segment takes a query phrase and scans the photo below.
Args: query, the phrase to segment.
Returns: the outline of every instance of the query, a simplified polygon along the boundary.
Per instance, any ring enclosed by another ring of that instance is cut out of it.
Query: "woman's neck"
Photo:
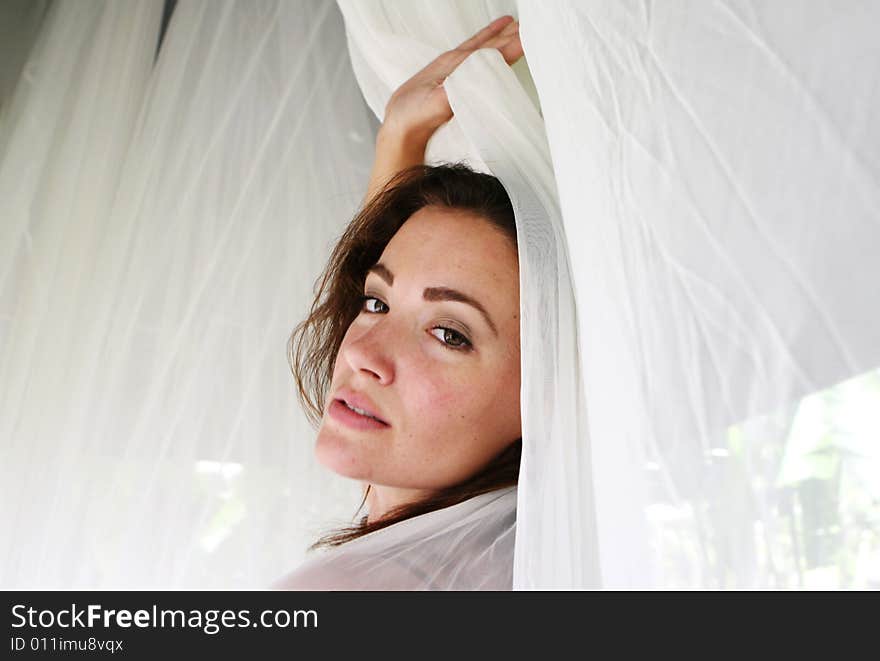
[[[432,494],[431,490],[398,488],[372,484],[369,489],[366,500],[368,511],[368,522],[372,523],[380,519],[392,510],[398,507],[416,502]]]

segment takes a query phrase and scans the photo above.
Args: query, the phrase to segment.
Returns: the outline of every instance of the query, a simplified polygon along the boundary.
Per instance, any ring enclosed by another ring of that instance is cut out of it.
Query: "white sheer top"
[[[517,493],[516,487],[509,487],[474,497],[456,505],[411,518],[325,551],[319,551],[294,571],[273,584],[271,588],[285,590],[510,590],[512,585]]]

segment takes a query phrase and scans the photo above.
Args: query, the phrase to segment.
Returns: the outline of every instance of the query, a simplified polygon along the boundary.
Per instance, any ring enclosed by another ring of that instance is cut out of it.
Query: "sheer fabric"
[[[61,1],[55,3],[6,118],[0,180],[3,201],[0,247],[0,520],[9,532],[0,543],[0,585],[7,588],[263,587],[298,563],[319,532],[351,516],[358,503],[358,487],[317,468],[312,456],[314,433],[299,408],[286,358],[286,338],[308,310],[315,279],[367,186],[376,126],[352,77],[339,9],[326,2],[227,2],[179,0],[155,65],[162,1]]]
[[[516,521],[516,488],[512,487],[476,496],[459,504],[409,519],[316,554],[293,572],[273,584],[272,588],[288,590],[508,590],[512,589],[513,561]]]
[[[826,580],[871,582],[877,558],[876,514],[876,491],[866,474],[877,470],[877,415],[864,406],[878,405],[875,374],[839,387],[831,397],[852,388],[867,419],[823,446],[798,434],[796,399],[877,367],[880,357],[876,279],[878,134],[869,122],[880,58],[867,28],[876,9],[856,3],[790,14],[784,7],[756,9],[737,3],[701,7],[600,2],[586,3],[367,3],[342,0],[354,68],[366,98],[379,117],[390,92],[424,63],[500,13],[519,13],[524,48],[544,114],[542,124],[496,53],[476,54],[445,83],[457,116],[428,152],[437,161],[461,154],[500,177],[514,200],[520,231],[524,452],[518,511],[515,587],[795,585]],[[805,453],[845,454],[842,466],[804,470]],[[784,466],[799,444],[799,477],[786,482]],[[844,568],[855,556],[864,567],[857,578]],[[560,187],[558,212],[548,153]],[[835,485],[845,484],[848,496],[833,496]],[[835,553],[850,560],[829,568]]]
[[[444,83],[456,117],[432,137],[426,157],[428,161],[463,160],[500,178],[512,200],[516,214],[520,265],[521,349],[523,450],[518,504],[515,587],[576,587],[598,584],[586,420],[577,365],[577,329],[566,245],[558,208],[552,167],[540,116],[528,91],[528,70],[521,67],[516,75],[495,50],[475,52]],[[380,118],[393,90],[437,55],[457,45],[493,18],[516,9],[511,5],[468,3],[363,3],[342,1],[354,68],[366,98]]]
[[[877,578],[878,403],[876,372],[832,391],[819,391],[880,366],[880,285],[877,257],[880,246],[880,126],[872,119],[880,91],[880,45],[871,33],[880,11],[876,5],[854,1],[821,6],[778,3],[523,2],[519,3],[524,45],[541,99],[569,246],[577,260],[574,273],[582,352],[580,357],[589,414],[602,584],[610,586],[669,585],[697,586],[868,585]],[[798,444],[824,465],[788,483],[782,475],[787,456]],[[826,399],[830,425],[804,419],[816,397]],[[831,399],[852,407],[846,414]]]
[[[504,12],[519,16],[526,58],[511,69],[491,50],[472,55],[445,83],[456,116],[429,144],[428,161],[463,160],[500,178],[515,204],[520,249],[523,457],[520,486],[390,527],[308,560],[275,587],[314,587],[331,573],[340,587],[458,588],[879,586],[880,577],[880,322],[877,256],[880,245],[880,128],[871,120],[880,87],[880,47],[871,30],[880,10],[870,3],[754,6],[748,3],[520,2],[249,2],[180,0],[154,65],[162,2],[54,1],[0,124],[0,507],[5,536],[0,546],[0,587],[262,587],[300,564],[310,541],[353,514],[358,488],[313,465],[314,434],[299,409],[285,361],[286,335],[304,317],[315,277],[366,188],[376,126],[390,92],[429,60]],[[479,566],[478,577],[456,571]]]

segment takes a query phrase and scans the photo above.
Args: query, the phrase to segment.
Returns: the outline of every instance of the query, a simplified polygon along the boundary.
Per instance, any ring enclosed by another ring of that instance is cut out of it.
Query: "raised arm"
[[[436,130],[453,116],[443,84],[446,78],[473,52],[482,48],[497,48],[508,64],[512,64],[523,55],[519,34],[519,24],[510,16],[503,16],[494,21],[456,48],[442,54],[398,88],[392,95],[386,106],[384,120],[377,137],[375,159],[364,204],[371,200],[395,174],[408,167],[423,163],[427,142]]]

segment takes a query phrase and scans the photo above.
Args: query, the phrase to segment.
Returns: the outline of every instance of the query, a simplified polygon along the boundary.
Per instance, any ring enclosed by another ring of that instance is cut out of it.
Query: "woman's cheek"
[[[463,401],[466,399],[464,385],[459,385],[456,380],[447,378],[434,371],[418,381],[410,391],[417,394],[417,401],[414,410],[418,420],[429,421],[433,424],[440,422],[448,423],[460,414]]]

